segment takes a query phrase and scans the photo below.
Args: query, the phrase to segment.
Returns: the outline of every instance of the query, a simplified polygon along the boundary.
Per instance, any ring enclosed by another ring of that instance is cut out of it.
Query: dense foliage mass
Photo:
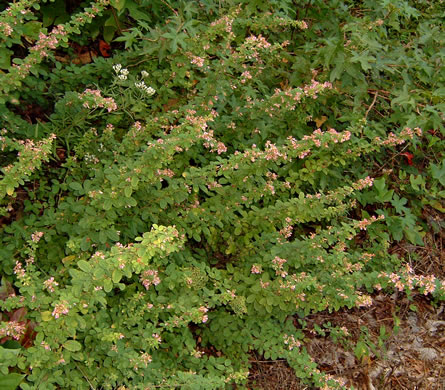
[[[0,383],[7,389],[143,389],[160,388],[203,389],[243,388],[249,373],[249,353],[254,350],[268,359],[284,358],[304,382],[331,389],[341,385],[341,380],[322,373],[305,350],[303,334],[296,326],[310,312],[373,304],[371,293],[377,289],[417,290],[436,299],[445,298],[445,285],[433,275],[415,274],[405,259],[390,253],[392,242],[406,240],[420,247],[426,231],[442,229],[441,219],[425,219],[424,209],[444,212],[445,161],[442,154],[444,130],[443,1],[356,1],[286,0],[264,1],[98,0],[94,2],[21,0],[4,7],[0,15],[0,113],[1,117],[0,244],[2,283],[0,294]]]

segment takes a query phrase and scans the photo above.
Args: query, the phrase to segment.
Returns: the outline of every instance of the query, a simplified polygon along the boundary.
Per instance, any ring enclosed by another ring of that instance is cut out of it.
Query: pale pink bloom
[[[14,274],[16,274],[18,278],[24,278],[26,274],[26,272],[23,268],[22,263],[21,263],[18,261],[16,261],[16,266],[14,268]]]
[[[56,304],[54,309],[52,313],[52,316],[57,319],[58,318],[63,314],[64,315],[68,314],[69,310],[68,306],[68,302],[64,301],[63,301],[60,303]]]
[[[146,367],[151,361],[152,363],[152,356],[147,353],[142,353],[140,357],[140,358],[145,365]]]
[[[21,323],[14,321],[10,321],[8,322],[3,322],[2,328],[1,326],[0,329],[0,337],[4,337],[7,336],[12,337],[16,340],[19,340],[23,335],[25,333],[26,327],[23,323]]]
[[[257,265],[256,264],[252,265],[251,269],[251,273],[254,274],[260,274],[262,273],[262,269],[261,265]]]
[[[154,270],[148,270],[144,271],[140,279],[142,284],[147,290],[149,289],[151,285],[158,285],[161,281],[158,275],[158,271]]]
[[[204,63],[204,59],[198,56],[192,56],[191,63],[197,65],[199,67],[203,67]]]
[[[59,284],[54,280],[54,277],[52,277],[44,281],[44,283],[43,283],[45,287],[48,291],[53,292],[55,291],[55,286],[56,288]]]
[[[206,306],[201,306],[198,310],[203,313],[207,313],[208,312],[208,308],[204,307]]]

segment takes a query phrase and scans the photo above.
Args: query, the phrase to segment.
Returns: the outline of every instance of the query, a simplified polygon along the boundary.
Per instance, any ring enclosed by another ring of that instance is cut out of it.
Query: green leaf
[[[110,3],[116,10],[120,13],[120,12],[125,6],[126,0],[111,0]]]
[[[6,188],[6,192],[9,196],[13,195],[14,191],[14,187],[13,186],[9,186],[9,184]]]
[[[122,272],[119,270],[114,270],[112,274],[112,281],[117,284],[118,283],[119,283],[122,277]]]
[[[24,375],[22,375],[15,373],[11,373],[9,374],[0,376],[0,389],[5,390],[15,390],[18,386],[24,377]]]
[[[375,57],[371,55],[368,55],[369,51],[367,50],[363,52],[359,54],[359,53],[354,52],[350,60],[354,63],[359,62],[360,62],[361,66],[364,71],[371,69],[371,67],[370,63],[374,63],[375,61]]]
[[[77,182],[73,182],[69,184],[70,188],[71,188],[76,191],[83,192],[83,188],[81,184]]]
[[[105,272],[102,268],[98,267],[93,271],[93,273],[94,277],[98,279],[102,279],[104,277],[105,273]]]
[[[131,196],[132,192],[132,188],[130,186],[126,186],[128,187],[125,187],[124,191],[124,195],[128,198]]]
[[[81,270],[87,273],[89,273],[91,270],[91,266],[88,262],[84,260],[80,260],[77,264]]]
[[[10,58],[13,53],[14,52],[4,47],[1,47],[0,50],[0,69],[8,69],[11,65],[11,63]]]
[[[42,23],[37,21],[32,21],[25,23],[23,26],[23,32],[26,37],[31,39],[34,40],[38,38],[42,25]]]
[[[433,178],[437,180],[444,186],[445,186],[445,160],[443,160],[441,166],[440,165],[432,164],[430,165],[431,169],[431,173]]]
[[[109,292],[113,289],[113,283],[111,279],[105,279],[104,282],[104,291],[108,293]]]
[[[67,340],[63,345],[63,347],[69,351],[74,352],[80,351],[82,349],[82,345],[78,342],[74,340]]]
[[[41,312],[41,315],[42,321],[49,321],[53,318],[51,312],[52,311],[43,311],[45,312]]]
[[[117,31],[117,28],[113,26],[104,26],[103,31],[103,36],[105,41],[109,43],[112,41],[116,31]]]
[[[413,189],[417,191],[419,191],[425,186],[425,182],[422,176],[420,175],[416,176],[412,174],[410,176],[410,183]]]
[[[418,226],[416,226],[412,228],[406,228],[403,230],[406,237],[412,244],[417,245],[422,247],[425,245],[423,241],[422,236],[425,234],[419,230],[422,229]]]
[[[403,206],[407,203],[407,199],[405,198],[401,198],[396,194],[395,193],[394,198],[391,202],[392,206],[396,209],[396,212],[400,214],[401,213],[405,212],[406,209],[407,208]]]
[[[111,209],[113,205],[111,199],[107,199],[107,201],[106,199],[103,205],[104,210],[106,210],[106,211]]]
[[[14,340],[7,340],[6,342],[0,346],[6,349],[13,350],[21,349],[22,346],[21,345],[18,341]]]
[[[445,87],[440,87],[442,88],[439,88],[433,91],[433,96],[444,97],[445,97]]]

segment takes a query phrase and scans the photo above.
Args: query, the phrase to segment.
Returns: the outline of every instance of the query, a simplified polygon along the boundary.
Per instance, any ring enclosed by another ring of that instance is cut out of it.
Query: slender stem
[[[376,102],[376,100],[378,96],[378,91],[374,94],[374,98],[371,104],[368,108],[365,114],[365,119],[366,119],[369,113],[375,104]]]
[[[116,26],[118,30],[118,32],[121,36],[122,32],[122,29],[121,29],[119,21],[115,10],[114,7],[111,7],[111,11],[113,15],[114,21],[115,19]]]
[[[172,12],[174,12],[175,15],[178,16],[178,12],[168,4],[165,0],[161,0],[161,2],[165,4]]]
[[[89,380],[88,378],[81,368],[76,363],[76,366],[78,369],[82,374],[87,381],[89,385],[91,390],[96,390],[96,389]]]

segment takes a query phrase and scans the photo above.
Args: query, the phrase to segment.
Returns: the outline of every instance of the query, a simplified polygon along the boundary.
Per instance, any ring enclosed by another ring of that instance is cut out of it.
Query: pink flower
[[[16,261],[16,266],[14,268],[14,274],[16,274],[19,279],[22,278],[24,278],[26,274],[26,272],[23,268],[22,265],[23,264],[18,261]]]
[[[54,292],[55,290],[54,286],[55,287],[59,285],[54,279],[54,277],[52,277],[44,281],[44,285],[47,290],[51,292]]]
[[[154,270],[147,270],[145,271],[144,271],[140,279],[142,284],[147,290],[149,289],[151,285],[158,285],[161,281],[159,277],[158,276],[158,271]]]
[[[65,315],[68,314],[69,310],[68,306],[68,302],[64,301],[63,301],[60,303],[55,305],[55,307],[52,313],[52,316],[57,319],[59,318],[61,314]]]
[[[16,340],[19,340],[23,335],[25,333],[26,327],[23,323],[21,323],[14,321],[10,321],[8,322],[4,322],[2,327],[0,329],[0,337],[4,337],[7,336],[12,337]]]
[[[262,273],[262,269],[261,265],[253,264],[255,265],[252,265],[251,269],[251,273],[254,274],[260,274]]]
[[[35,243],[39,242],[39,240],[40,240],[44,233],[42,232],[34,232],[31,236],[32,241]]]

